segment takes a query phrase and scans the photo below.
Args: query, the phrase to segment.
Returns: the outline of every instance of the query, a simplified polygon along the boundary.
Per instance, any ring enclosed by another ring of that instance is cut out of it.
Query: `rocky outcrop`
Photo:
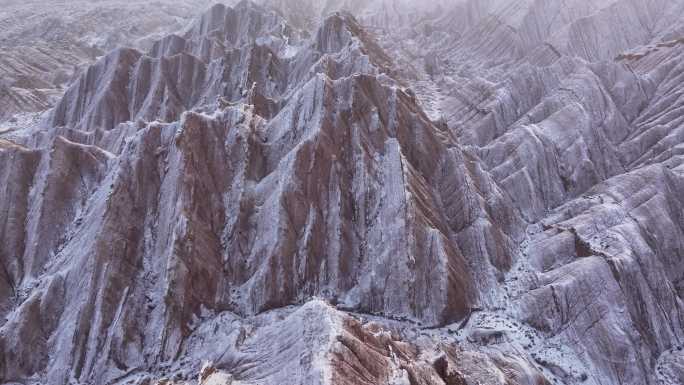
[[[683,296],[682,156],[681,18],[671,15],[682,7],[664,0],[651,2],[507,1],[434,2],[420,9],[410,2],[346,2],[337,13],[335,5],[302,1],[214,5],[183,31],[156,40],[149,49],[117,48],[78,75],[42,124],[0,133],[0,264],[0,383],[103,384],[553,384],[675,384],[682,378]],[[603,41],[606,26],[622,26]]]
[[[60,296],[63,309],[75,310],[56,316],[74,328],[42,329],[47,341],[40,349],[15,344],[24,325],[40,323],[42,298],[37,296],[17,302],[1,334],[5,346],[12,346],[14,357],[26,357],[30,366],[3,363],[6,378],[22,378],[43,370],[50,382],[107,382],[146,361],[151,367],[180,358],[194,319],[206,309],[250,316],[319,296],[345,309],[403,317],[434,326],[463,318],[477,303],[488,301],[484,289],[511,264],[511,251],[519,234],[519,219],[489,176],[416,106],[416,100],[382,72],[390,60],[349,15],[332,15],[290,58],[250,38],[250,30],[223,30],[228,20],[260,17],[266,11],[246,2],[234,8],[215,6],[190,30],[183,44],[178,36],[171,45],[187,50],[177,53],[154,46],[155,58],[130,49],[118,49],[89,69],[71,88],[53,112],[52,122],[58,127],[42,140],[55,143],[31,181],[41,195],[57,190],[61,195],[32,200],[32,211],[41,212],[41,201],[59,206],[47,209],[55,216],[28,222],[27,234],[55,234],[54,242],[47,236],[38,249],[29,246],[22,258],[26,266],[14,280],[36,294],[59,282],[69,282]],[[66,157],[62,144],[78,139],[84,144],[74,144],[78,170],[55,162]],[[209,40],[226,52],[208,62],[193,54]],[[246,94],[212,86],[230,81],[254,85]],[[217,103],[195,112],[181,112],[214,97],[192,95],[215,91]],[[143,123],[132,136],[127,122],[134,118],[139,121],[180,119],[171,123]],[[52,180],[52,167],[81,181]],[[272,14],[265,26],[284,25]],[[258,104],[266,99],[274,100],[275,110]],[[130,134],[123,142],[111,138]],[[214,107],[211,115],[199,111]]]
[[[215,4],[183,37],[172,35],[156,43],[148,55],[129,49],[116,50],[88,69],[69,89],[52,114],[50,124],[56,126],[65,126],[85,131],[113,129],[119,123],[136,120],[173,122],[179,119],[182,112],[203,106],[242,102],[253,104],[266,119],[274,116],[287,99],[317,73],[322,73],[333,79],[349,76],[355,73],[376,73],[387,70],[384,66],[391,60],[374,44],[350,15],[336,14],[326,19],[314,38],[298,42],[299,36],[290,30],[279,16],[249,2],[243,2],[235,8]]]
[[[41,1],[29,0],[20,2],[5,1],[0,12],[0,50],[3,54],[0,63],[0,125],[13,118],[17,114],[42,112],[56,104],[73,78],[79,74],[79,69],[90,64],[109,51],[122,45],[143,48],[147,48],[162,35],[179,30],[207,5],[207,1],[194,2],[162,1],[155,4],[143,1],[52,1]]]

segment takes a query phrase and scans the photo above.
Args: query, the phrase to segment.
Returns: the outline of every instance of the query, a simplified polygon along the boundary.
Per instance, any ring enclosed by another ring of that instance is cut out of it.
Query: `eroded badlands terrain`
[[[565,384],[615,385],[684,383],[684,5],[680,0],[549,0],[359,1],[264,0],[226,3],[159,2],[10,2],[0,13],[0,372],[2,384],[260,384],[526,385]]]

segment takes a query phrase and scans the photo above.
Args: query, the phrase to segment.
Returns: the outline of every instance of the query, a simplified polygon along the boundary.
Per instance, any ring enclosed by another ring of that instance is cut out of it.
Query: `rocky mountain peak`
[[[684,378],[684,283],[684,194],[682,65],[684,23],[678,2],[515,0],[410,2],[265,1],[209,4],[186,26],[145,38],[148,43],[113,49],[79,71],[54,106],[41,117],[16,117],[12,125],[0,129],[0,269],[0,384],[245,384],[420,384],[433,385],[620,384],[678,385]]]

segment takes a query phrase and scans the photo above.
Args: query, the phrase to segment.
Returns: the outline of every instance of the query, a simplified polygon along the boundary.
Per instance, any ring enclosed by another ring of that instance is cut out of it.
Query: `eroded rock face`
[[[0,12],[0,50],[3,56],[0,65],[0,124],[14,125],[12,120],[16,120],[26,113],[34,114],[42,112],[56,104],[72,79],[77,76],[81,67],[91,64],[99,57],[119,46],[146,47],[166,34],[183,28],[185,24],[211,3],[207,1],[163,1],[152,3],[145,1],[98,1],[76,0],[67,2],[61,1],[40,1],[36,0],[18,1],[6,0]]]
[[[683,20],[671,15],[682,7],[671,1],[566,2],[493,0],[432,3],[420,8],[410,2],[375,2],[313,5],[305,1],[215,4],[183,31],[156,40],[149,49],[117,48],[81,73],[42,123],[0,136],[0,287],[0,382],[67,384],[520,384],[676,384],[682,379],[684,211],[681,149]],[[604,40],[606,24],[624,26]],[[412,27],[405,26],[411,11],[419,16]]]
[[[199,370],[197,383],[209,385],[252,384],[264,383],[293,384],[307,383],[314,384],[409,384],[413,383],[457,385],[475,383],[502,384],[548,384],[543,376],[530,361],[494,352],[474,352],[443,343],[437,335],[418,336],[418,328],[399,323],[388,326],[337,310],[321,300],[313,300],[298,308],[286,308],[267,312],[253,318],[246,319],[224,314],[216,318],[207,319],[189,338],[188,348],[193,354],[200,353],[211,360],[204,363]],[[157,384],[187,384],[190,380],[183,374],[159,379],[145,378],[143,382]],[[224,322],[232,323],[234,329],[230,333],[221,326],[222,332],[215,333]],[[411,336],[412,342],[405,341],[402,336]],[[216,342],[209,346],[204,342],[210,339]],[[185,368],[196,370],[194,364]]]

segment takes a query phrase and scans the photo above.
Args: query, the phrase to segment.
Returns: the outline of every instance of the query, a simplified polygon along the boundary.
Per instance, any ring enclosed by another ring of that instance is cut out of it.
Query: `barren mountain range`
[[[0,384],[301,385],[677,385],[684,380],[684,0],[267,0],[218,3],[214,1],[3,1],[0,8]]]

